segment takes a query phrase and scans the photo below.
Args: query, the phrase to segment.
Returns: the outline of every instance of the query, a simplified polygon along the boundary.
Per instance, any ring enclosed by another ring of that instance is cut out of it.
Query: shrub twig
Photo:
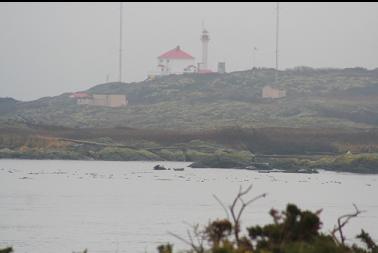
[[[354,203],[353,205],[355,209],[355,212],[350,214],[345,214],[341,216],[337,219],[337,224],[331,232],[332,237],[333,237],[336,242],[337,243],[342,245],[345,246],[345,241],[346,239],[342,229],[351,219],[356,217],[360,214],[366,211],[363,211],[359,210],[357,206]],[[340,237],[340,241],[337,237],[336,234],[338,232]]]

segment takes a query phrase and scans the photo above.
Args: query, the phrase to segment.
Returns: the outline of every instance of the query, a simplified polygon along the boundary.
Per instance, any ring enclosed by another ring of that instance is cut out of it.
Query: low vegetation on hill
[[[221,74],[195,74],[173,75],[136,83],[108,83],[95,86],[86,92],[93,94],[126,94],[129,102],[128,106],[116,108],[82,105],[77,105],[75,98],[70,98],[68,93],[53,97],[48,97],[29,102],[9,102],[6,110],[0,111],[0,120],[16,120],[29,123],[75,127],[125,127],[159,129],[204,129],[235,126],[246,127],[358,127],[363,128],[376,127],[378,123],[378,69],[368,70],[360,68],[344,69],[316,69],[300,67],[277,72],[278,79],[275,83],[276,70],[264,68]],[[267,85],[286,90],[287,96],[279,99],[262,99],[262,88]]]
[[[0,114],[6,114],[12,112],[17,108],[17,104],[20,103],[20,102],[12,98],[8,98],[10,97],[6,98],[0,98]]]
[[[337,171],[350,172],[367,173],[365,174],[374,173],[378,173],[378,154],[346,154],[334,156],[325,156],[307,159],[295,158],[287,158],[271,159],[272,168],[295,172],[300,171],[305,169],[309,171],[319,169]]]
[[[319,168],[346,171],[373,173],[377,171],[375,155],[378,151],[378,69],[368,70],[362,68],[340,69],[316,69],[301,67],[282,71],[264,68],[223,74],[216,73],[203,75],[195,74],[173,75],[136,83],[108,83],[95,86],[86,92],[93,94],[126,94],[130,103],[126,107],[114,108],[98,106],[79,105],[67,93],[56,97],[47,97],[29,102],[22,102],[9,98],[0,98],[0,158],[62,159],[127,160],[168,160],[197,162],[192,167],[245,167],[254,163],[270,163],[269,169],[277,167],[292,171],[305,168],[311,170]],[[267,85],[286,90],[287,96],[279,99],[261,98],[262,88]],[[355,154],[367,154],[346,159],[338,157],[348,152]]]

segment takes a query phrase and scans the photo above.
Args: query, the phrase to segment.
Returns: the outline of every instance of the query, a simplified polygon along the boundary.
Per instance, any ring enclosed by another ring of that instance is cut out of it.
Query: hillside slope
[[[12,120],[49,125],[58,125],[72,127],[106,127],[165,128],[171,129],[180,128],[201,129],[230,126],[253,127],[279,126],[290,127],[357,127],[366,128],[378,126],[378,69],[368,70],[360,68],[346,69],[314,69],[303,67],[277,72],[277,82],[274,81],[276,73],[274,69],[258,69],[222,74],[217,73],[204,75],[194,74],[174,75],[137,83],[108,83],[98,85],[86,91],[93,94],[126,94],[129,101],[128,106],[123,108],[112,108],[77,105],[74,99],[65,94],[59,96],[42,98],[31,102],[17,102],[6,110],[0,112],[0,121]],[[273,85],[287,91],[287,96],[279,99],[261,99],[262,88],[266,85]]]

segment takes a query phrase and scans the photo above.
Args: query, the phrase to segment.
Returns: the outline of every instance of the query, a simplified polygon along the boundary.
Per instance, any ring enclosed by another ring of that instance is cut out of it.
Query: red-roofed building
[[[91,95],[87,94],[89,93],[81,92],[76,92],[74,93],[73,93],[69,96],[72,98],[91,98]]]
[[[77,104],[83,105],[84,104],[90,104],[92,100],[92,95],[89,94],[84,92],[75,92],[70,95],[71,98],[75,98],[77,102]]]
[[[149,71],[147,78],[147,81],[159,76],[174,74],[193,73],[206,74],[210,73],[214,73],[208,65],[208,44],[210,39],[209,32],[204,28],[201,35],[202,49],[202,62],[195,63],[195,58],[190,54],[184,51],[178,46],[175,48],[164,53],[157,57],[158,61],[157,68],[153,71]],[[218,72],[225,73],[225,63],[221,63],[218,68]]]
[[[187,59],[194,59],[194,57],[180,49],[180,48],[178,45],[177,47],[164,53],[157,58],[160,59],[171,59],[169,60],[176,59],[182,59],[180,60]]]
[[[158,57],[158,64],[159,74],[161,75],[176,74],[180,74],[188,72],[194,72],[196,71],[195,62],[195,58],[191,55],[188,53],[184,51],[178,46],[177,47],[162,54]]]
[[[212,70],[208,69],[199,69],[198,72],[200,74],[205,74],[214,73]]]

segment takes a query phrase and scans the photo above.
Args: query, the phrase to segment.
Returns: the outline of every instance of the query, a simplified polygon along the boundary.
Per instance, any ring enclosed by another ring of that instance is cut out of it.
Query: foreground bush
[[[13,248],[11,247],[6,247],[8,248],[0,249],[0,253],[12,253],[13,252]]]
[[[251,188],[251,187],[244,191],[240,190],[232,205],[228,208],[217,198],[216,198],[226,211],[227,215],[227,219],[218,219],[199,229],[198,225],[193,227],[193,233],[188,232],[188,240],[176,234],[171,234],[186,243],[191,248],[183,252],[192,253],[378,253],[378,247],[369,234],[362,230],[360,234],[356,236],[365,246],[347,245],[343,229],[350,219],[356,217],[362,212],[355,205],[355,212],[353,213],[340,216],[334,229],[328,234],[320,232],[322,223],[319,217],[321,210],[314,212],[306,210],[302,210],[293,204],[288,204],[285,210],[280,212],[274,209],[269,212],[274,222],[263,226],[251,226],[247,228],[244,235],[240,234],[240,219],[243,212],[247,206],[256,200],[266,196],[265,194],[260,195],[248,201],[243,200],[243,196],[247,194]],[[158,253],[172,253],[173,246],[170,244],[158,246]],[[240,206],[239,210],[235,207]]]

